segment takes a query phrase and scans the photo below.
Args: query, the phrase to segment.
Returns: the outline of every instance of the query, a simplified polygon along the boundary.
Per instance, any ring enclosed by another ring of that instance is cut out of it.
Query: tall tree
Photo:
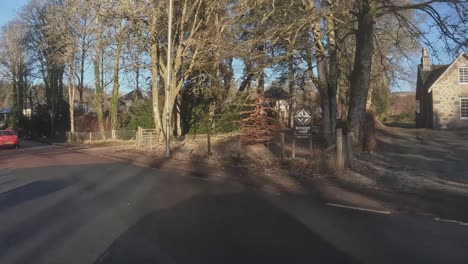
[[[25,44],[26,30],[25,25],[20,22],[22,21],[13,21],[2,27],[0,35],[0,68],[4,69],[3,73],[5,78],[11,85],[12,94],[11,95],[13,118],[14,125],[17,125],[23,116],[24,102],[25,95],[27,92],[29,84],[28,82],[30,71],[28,52]]]

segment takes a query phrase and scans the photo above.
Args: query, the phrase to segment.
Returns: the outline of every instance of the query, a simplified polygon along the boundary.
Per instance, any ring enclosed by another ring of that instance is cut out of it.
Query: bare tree
[[[13,104],[12,111],[13,109],[14,125],[16,125],[22,119],[24,106],[24,99],[29,85],[28,80],[30,71],[29,60],[26,46],[24,42],[26,35],[26,27],[19,21],[13,21],[2,28],[0,38],[0,66],[3,77],[11,84],[12,92],[11,97]]]

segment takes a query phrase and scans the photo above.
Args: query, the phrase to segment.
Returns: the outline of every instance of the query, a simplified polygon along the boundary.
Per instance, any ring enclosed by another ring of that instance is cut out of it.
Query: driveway
[[[379,188],[392,190],[414,192],[441,191],[468,196],[468,130],[444,131],[438,130],[385,127],[378,128],[378,142],[376,152],[371,155],[363,154],[355,169],[358,174],[354,175],[357,181]]]

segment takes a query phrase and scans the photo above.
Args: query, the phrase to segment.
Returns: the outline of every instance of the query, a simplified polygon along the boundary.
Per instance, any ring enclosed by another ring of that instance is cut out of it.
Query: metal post
[[[337,166],[338,170],[342,171],[344,167],[343,150],[343,137],[342,130],[343,129],[339,128],[337,130],[336,128],[337,140],[336,144],[337,158]]]
[[[284,133],[282,132],[280,133],[281,145],[281,160],[284,160],[285,158],[285,140]]]
[[[296,155],[296,139],[294,135],[292,143],[292,158],[295,159]]]
[[[166,69],[167,73],[166,88],[165,98],[166,110],[166,158],[169,158],[171,156],[170,147],[170,132],[169,113],[170,109],[169,104],[171,75],[172,65],[171,67],[172,42],[172,28],[173,10],[172,12],[173,6],[173,0],[169,0],[168,29],[168,35],[167,58],[167,62]]]

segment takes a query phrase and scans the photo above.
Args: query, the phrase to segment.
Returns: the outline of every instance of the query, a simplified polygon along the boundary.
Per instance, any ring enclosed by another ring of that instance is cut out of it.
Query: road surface
[[[276,195],[254,191],[232,183],[213,182],[131,165],[71,151],[60,147],[24,142],[20,150],[0,150],[0,263],[42,263],[46,264],[63,263],[72,264],[107,263],[330,263],[468,263],[468,227],[457,223],[435,221],[431,218],[394,214],[382,214],[332,206],[310,197]]]

